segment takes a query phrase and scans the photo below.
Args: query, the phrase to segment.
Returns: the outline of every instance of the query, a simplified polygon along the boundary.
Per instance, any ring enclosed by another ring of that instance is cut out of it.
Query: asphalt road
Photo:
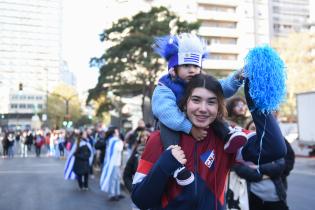
[[[64,161],[51,158],[42,157],[42,158],[29,157],[27,158],[16,158],[12,160],[4,159],[6,160],[0,159],[0,209],[3,210],[121,210],[130,209],[131,202],[127,195],[125,198],[117,202],[113,202],[107,201],[107,195],[99,189],[98,179],[90,179],[89,187],[90,187],[89,191],[79,191],[75,181],[67,181],[63,179],[63,173]]]
[[[79,192],[76,181],[64,181],[63,174],[64,161],[56,159],[44,157],[39,158],[31,157],[27,158],[15,158],[12,160],[4,159],[0,159],[0,210],[117,210],[126,210],[130,209],[131,202],[129,197],[125,194],[126,198],[116,202],[111,202],[107,201],[107,195],[99,189],[98,183],[98,179],[90,179],[90,190],[86,192]],[[315,209],[314,189],[315,189],[315,158],[297,158],[295,167],[288,180],[289,184],[288,199],[290,210],[311,210]]]

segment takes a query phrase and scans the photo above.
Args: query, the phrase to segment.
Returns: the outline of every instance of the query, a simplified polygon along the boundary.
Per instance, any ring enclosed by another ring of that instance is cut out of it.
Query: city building
[[[271,14],[270,24],[271,28],[271,37],[282,37],[286,36],[290,33],[296,32],[300,32],[307,28],[307,24],[310,16],[313,13],[310,13],[311,4],[312,0],[271,0],[271,8],[270,6]]]
[[[61,41],[62,5],[62,0],[33,0],[29,1],[19,0],[0,0],[0,95],[1,99],[0,113],[3,116],[2,121],[10,122],[10,126],[22,126],[30,125],[31,116],[45,109],[47,93],[60,81],[60,73],[62,65],[61,51],[62,51]],[[14,122],[8,121],[7,117],[11,118],[15,118]],[[21,116],[26,117],[25,120],[21,120]]]
[[[77,84],[76,77],[73,72],[71,72],[66,61],[63,61],[63,64],[61,68],[60,75],[60,80],[62,81],[66,84],[71,86],[76,87]]]

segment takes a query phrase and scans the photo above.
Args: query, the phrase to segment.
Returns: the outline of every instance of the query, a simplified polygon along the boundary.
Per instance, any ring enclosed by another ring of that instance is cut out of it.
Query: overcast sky
[[[89,67],[89,61],[91,57],[100,56],[104,50],[103,43],[99,39],[99,34],[103,31],[105,19],[104,8],[104,0],[91,0],[87,1],[67,0],[63,0],[63,59],[67,62],[70,69],[77,77],[77,86],[80,94],[90,88],[94,87],[97,81],[98,73],[98,69]]]

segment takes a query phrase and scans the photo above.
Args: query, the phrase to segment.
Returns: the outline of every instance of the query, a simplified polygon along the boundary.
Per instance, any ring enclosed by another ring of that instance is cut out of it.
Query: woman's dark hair
[[[116,129],[118,129],[118,127],[114,126],[109,126],[109,127],[105,134],[105,139],[109,138],[110,137],[114,135],[112,134],[114,134]]]
[[[195,88],[204,88],[212,92],[216,95],[218,102],[218,112],[217,119],[223,119],[226,114],[225,102],[224,101],[223,91],[221,85],[217,79],[216,79],[212,76],[204,74],[200,74],[193,77],[190,82],[188,82],[185,93],[184,97],[182,99],[180,108],[183,110],[187,103],[192,93]]]
[[[227,103],[226,107],[227,111],[228,117],[232,117],[234,115],[233,110],[235,106],[236,106],[239,101],[243,102],[244,104],[245,105],[246,105],[246,101],[243,97],[237,96],[235,97],[234,97],[228,100]]]
[[[76,144],[77,148],[76,146],[76,150],[77,152],[80,146],[80,143],[82,139],[83,133],[85,131],[81,130],[80,131],[77,135],[77,140]]]

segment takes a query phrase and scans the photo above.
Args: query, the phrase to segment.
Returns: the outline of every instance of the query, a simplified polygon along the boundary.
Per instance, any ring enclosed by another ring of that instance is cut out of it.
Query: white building
[[[271,0],[271,8],[270,6],[271,14],[271,19],[270,23],[272,35],[274,37],[280,37],[287,36],[287,34],[294,32],[299,32],[306,28],[307,28],[307,23],[309,18],[312,13],[310,13],[310,5],[313,0]]]
[[[45,106],[46,96],[47,91],[51,90],[60,80],[60,71],[62,63],[61,54],[61,42],[62,0],[0,0],[0,86],[1,98],[5,99],[0,107],[0,114],[31,113],[42,110]],[[22,84],[24,90],[19,90],[19,84]]]

